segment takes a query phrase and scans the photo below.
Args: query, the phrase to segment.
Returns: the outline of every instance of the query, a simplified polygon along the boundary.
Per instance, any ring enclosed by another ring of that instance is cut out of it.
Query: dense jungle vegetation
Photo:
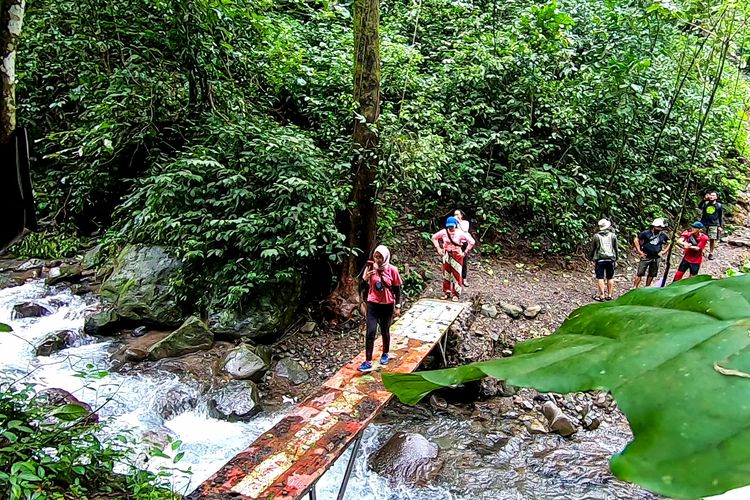
[[[347,250],[336,223],[347,203],[354,108],[352,96],[352,3],[269,0],[29,0],[19,55],[18,119],[36,138],[35,188],[41,219],[66,234],[102,236],[109,244],[136,240],[176,247],[185,262],[186,290],[201,289],[226,306],[236,304],[257,285],[323,261],[335,264]],[[684,191],[714,187],[729,202],[746,183],[747,132],[744,121],[750,88],[746,80],[748,6],[738,2],[623,0],[493,1],[385,0],[381,3],[382,113],[377,128],[380,139],[378,183],[379,236],[392,243],[404,226],[428,232],[448,209],[463,207],[473,218],[487,250],[501,251],[517,239],[534,250],[569,254],[581,243],[599,217],[609,216],[626,232],[657,216],[676,217]]]

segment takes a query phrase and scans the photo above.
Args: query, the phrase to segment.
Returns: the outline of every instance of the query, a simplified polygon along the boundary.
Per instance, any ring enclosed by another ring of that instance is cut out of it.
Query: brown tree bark
[[[379,0],[354,0],[354,98],[358,109],[355,116],[353,138],[353,156],[351,174],[352,188],[349,201],[350,207],[346,227],[342,228],[347,236],[346,246],[357,250],[357,255],[349,255],[344,261],[337,286],[329,298],[328,304],[331,311],[340,318],[350,318],[358,304],[358,285],[359,275],[374,245],[376,233],[376,212],[375,208],[378,136],[375,126],[380,113],[380,66],[379,25]]]
[[[22,26],[25,7],[25,0],[0,0],[0,146],[8,145],[16,126],[15,110],[16,106],[15,97],[15,85],[16,81],[15,62],[16,50]]]

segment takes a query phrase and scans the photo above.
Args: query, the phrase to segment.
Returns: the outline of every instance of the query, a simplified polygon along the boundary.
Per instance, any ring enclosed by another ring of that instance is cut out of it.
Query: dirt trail
[[[596,290],[592,264],[578,263],[568,270],[539,258],[519,259],[515,260],[483,257],[474,254],[469,267],[468,284],[462,298],[479,304],[505,302],[525,306],[536,304],[542,306],[543,312],[534,320],[514,320],[501,312],[495,319],[479,315],[471,328],[498,339],[496,348],[498,352],[512,347],[517,342],[553,333],[574,309],[591,302]],[[281,380],[271,385],[277,390],[300,397],[326,379],[364,348],[364,332],[361,318],[338,325],[329,325],[313,333],[295,333],[282,340],[276,347],[277,354],[290,356],[301,362],[311,375],[310,382],[296,387],[287,387]],[[717,277],[724,276],[730,265],[739,268],[744,260],[750,259],[750,248],[721,244],[714,261],[705,260],[700,273]],[[438,256],[425,251],[403,264],[404,268],[429,267],[433,276],[427,283],[422,297],[441,297],[441,286]],[[629,261],[621,264],[616,271],[616,297],[631,290],[638,257],[629,254]],[[673,255],[672,275],[680,259],[680,255]]]

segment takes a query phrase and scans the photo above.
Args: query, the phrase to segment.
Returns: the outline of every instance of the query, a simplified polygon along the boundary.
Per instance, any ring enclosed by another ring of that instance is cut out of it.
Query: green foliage
[[[56,499],[82,499],[107,497],[138,500],[174,499],[180,496],[170,492],[167,474],[156,475],[135,468],[130,462],[135,443],[121,434],[106,442],[97,436],[100,426],[89,422],[89,412],[79,405],[71,404],[53,407],[36,397],[32,384],[19,388],[7,382],[0,387],[0,492],[9,500]],[[116,474],[115,469],[122,471],[123,466],[129,471],[126,475]]]
[[[19,55],[19,119],[38,139],[34,178],[41,218],[73,223],[82,234],[108,228],[108,240],[163,243],[175,247],[188,265],[181,286],[188,301],[234,303],[268,280],[339,260],[346,250],[336,227],[345,217],[349,189],[353,114],[351,4],[227,0],[115,1],[30,0]],[[594,221],[607,215],[624,231],[633,231],[655,216],[676,217],[685,179],[693,190],[714,187],[728,203],[745,184],[747,139],[745,101],[750,89],[738,64],[747,48],[747,3],[721,1],[719,5],[587,0],[480,2],[416,1],[382,3],[382,114],[377,125],[380,142],[378,179],[379,239],[397,244],[401,224],[430,232],[438,215],[459,206],[467,210],[488,242],[522,239],[535,251],[569,252],[586,239]],[[720,83],[693,162],[693,140],[714,82]],[[731,54],[719,79],[719,56],[726,38]]]
[[[64,232],[60,230],[53,230],[51,231],[32,232],[27,234],[18,242],[9,248],[8,251],[11,255],[24,258],[30,258],[51,259],[65,257],[72,257],[79,253],[88,244],[87,240]]]
[[[584,306],[573,312],[552,336],[516,344],[513,356],[450,369],[410,374],[383,373],[383,383],[405,403],[414,404],[431,391],[488,376],[506,380],[511,384],[535,388],[542,391],[568,392],[590,390],[609,390],[628,419],[635,437],[623,452],[612,457],[611,466],[615,475],[663,495],[686,498],[714,495],[750,483],[746,471],[750,461],[750,436],[746,426],[750,410],[743,402],[750,398],[750,335],[750,274],[717,280],[704,276],[678,282],[663,289],[651,288],[634,290],[612,302]]]
[[[729,277],[733,276],[737,276],[750,273],[750,260],[745,260],[742,264],[739,269],[735,268],[731,266],[726,270],[726,276]]]
[[[407,297],[418,297],[423,293],[426,286],[425,280],[422,274],[415,270],[410,270],[402,274],[402,278],[403,284],[402,288],[403,294]]]

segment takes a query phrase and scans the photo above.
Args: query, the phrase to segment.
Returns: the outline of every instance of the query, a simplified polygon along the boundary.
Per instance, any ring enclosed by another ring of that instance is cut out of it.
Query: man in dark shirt
[[[709,253],[708,257],[710,261],[713,259],[717,241],[723,231],[723,205],[718,200],[718,195],[716,191],[710,191],[705,194],[704,198],[699,207],[702,211],[700,222],[705,226],[705,231],[710,239]]]
[[[635,248],[641,259],[638,266],[636,276],[634,280],[633,287],[638,289],[644,275],[648,272],[646,279],[646,286],[650,286],[653,280],[658,274],[661,257],[669,251],[669,236],[665,230],[666,224],[663,218],[657,218],[652,223],[651,229],[646,230],[638,234],[634,241]]]

